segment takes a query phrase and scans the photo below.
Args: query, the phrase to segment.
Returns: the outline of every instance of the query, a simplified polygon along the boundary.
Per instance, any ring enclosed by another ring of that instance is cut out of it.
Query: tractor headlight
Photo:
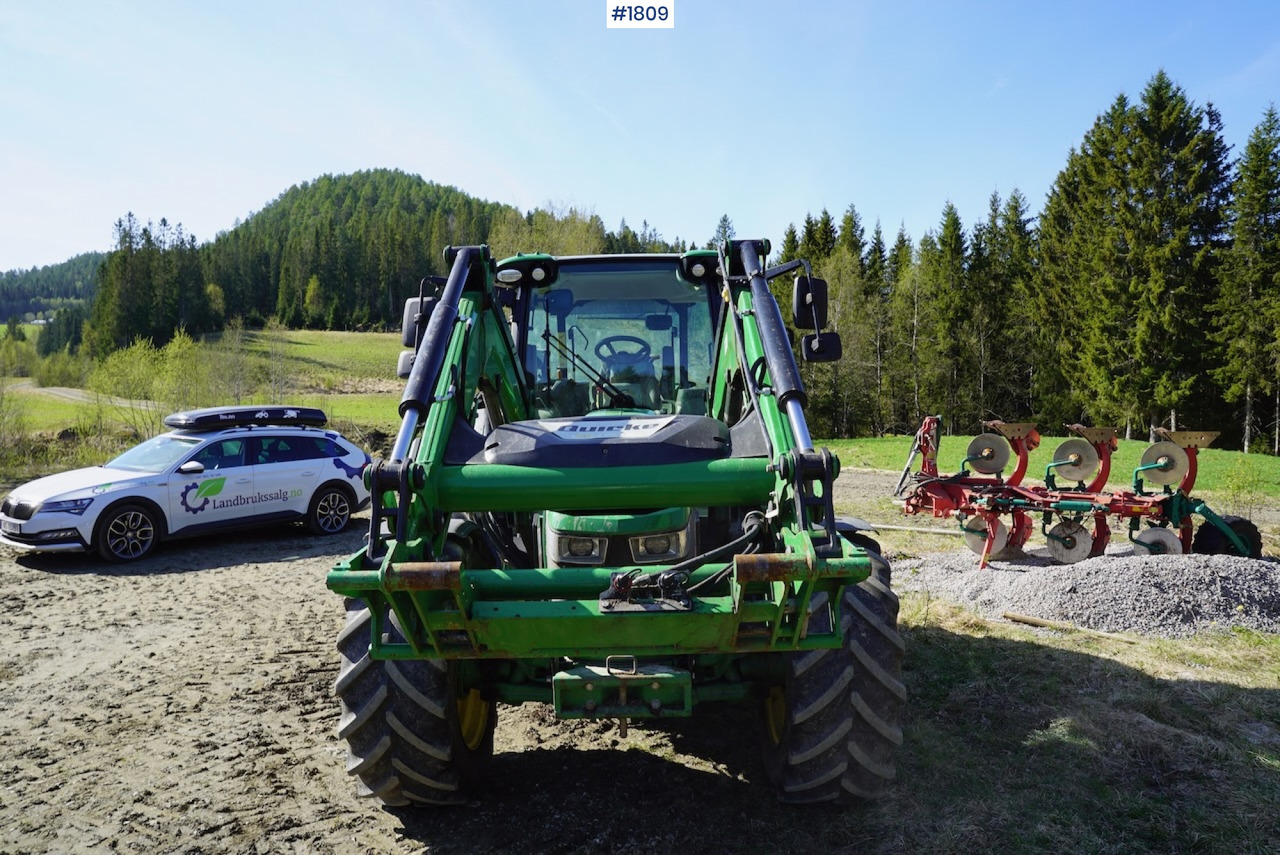
[[[563,546],[569,557],[584,558],[589,557],[597,552],[595,540],[591,538],[573,537],[569,537],[563,539]]]
[[[671,550],[672,540],[671,535],[659,535],[643,538],[641,545],[645,554],[666,554]]]
[[[685,557],[688,531],[684,531],[638,536],[629,539],[633,560],[637,563],[667,563]]]
[[[570,564],[599,565],[604,563],[607,546],[607,539],[559,532],[551,529],[548,533],[548,553],[557,564]]]

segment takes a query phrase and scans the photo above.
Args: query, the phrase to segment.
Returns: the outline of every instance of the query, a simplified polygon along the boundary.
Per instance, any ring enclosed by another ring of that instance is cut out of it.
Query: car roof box
[[[240,406],[207,408],[174,413],[165,417],[162,423],[169,428],[193,431],[204,431],[251,425],[300,426],[322,427],[328,422],[324,412],[317,408],[270,405],[266,406]]]

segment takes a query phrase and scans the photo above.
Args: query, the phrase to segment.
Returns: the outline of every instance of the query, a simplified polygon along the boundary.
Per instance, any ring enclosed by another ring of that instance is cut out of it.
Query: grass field
[[[1081,633],[1039,632],[981,618],[949,604],[911,593],[904,598],[900,622],[907,645],[905,676],[909,694],[897,791],[860,821],[857,843],[871,851],[950,853],[1275,853],[1280,839],[1280,636],[1238,631],[1174,641],[1134,636],[1131,644]]]
[[[396,380],[396,362],[402,349],[400,333],[381,333],[290,330],[282,333],[284,340],[283,352],[290,375],[303,385],[313,385],[328,389],[340,389],[353,381]],[[265,359],[270,349],[269,334],[261,331],[246,331],[245,338],[249,349]]]

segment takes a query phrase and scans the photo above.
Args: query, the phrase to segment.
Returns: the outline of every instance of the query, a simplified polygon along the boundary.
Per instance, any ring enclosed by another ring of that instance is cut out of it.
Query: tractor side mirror
[[[671,315],[661,314],[652,314],[645,317],[646,329],[649,331],[667,331],[671,329],[673,325],[673,320]]]
[[[406,379],[410,376],[416,357],[416,352],[412,351],[402,351],[399,356],[397,367],[397,376],[402,379]]]
[[[792,325],[797,329],[820,330],[826,327],[828,314],[828,287],[825,280],[800,275],[796,278],[793,290],[793,310]]]
[[[565,318],[574,307],[574,296],[572,292],[566,289],[550,290],[545,296],[545,309],[548,315],[560,319]]]
[[[419,330],[425,330],[427,324],[437,302],[436,298],[432,297],[421,298],[415,297],[406,300],[402,319],[402,342],[404,347],[415,347],[418,342]]]
[[[807,362],[831,362],[838,361],[842,355],[842,345],[840,336],[838,332],[824,332],[803,336],[801,343],[801,358]]]

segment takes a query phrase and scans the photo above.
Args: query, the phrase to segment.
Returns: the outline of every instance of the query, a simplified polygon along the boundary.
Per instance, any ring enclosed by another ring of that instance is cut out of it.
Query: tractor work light
[[[549,530],[548,535],[547,551],[550,559],[558,565],[572,564],[577,565],[600,565],[604,563],[607,549],[607,538],[575,535]]]
[[[660,563],[669,562],[685,557],[688,531],[680,531],[631,537],[629,541],[633,559],[637,563]]]

